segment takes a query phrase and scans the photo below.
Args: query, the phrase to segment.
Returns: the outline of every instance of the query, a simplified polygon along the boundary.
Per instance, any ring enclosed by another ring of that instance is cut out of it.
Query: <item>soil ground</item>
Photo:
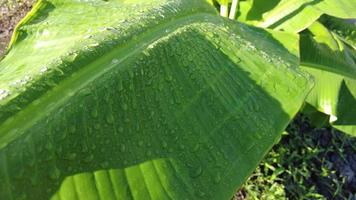
[[[35,0],[0,0],[0,54],[1,56],[4,52],[10,40],[13,30],[15,26],[25,15],[31,8],[34,1]]]

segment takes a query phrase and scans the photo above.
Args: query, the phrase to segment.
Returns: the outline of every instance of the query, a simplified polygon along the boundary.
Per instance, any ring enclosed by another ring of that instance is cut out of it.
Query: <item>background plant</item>
[[[356,69],[356,57],[355,48],[356,32],[355,11],[355,3],[350,1],[305,1],[275,0],[266,2],[258,0],[246,0],[231,5],[227,2],[216,1],[215,5],[220,7],[230,5],[230,13],[237,13],[237,20],[256,26],[291,33],[290,38],[296,33],[299,33],[293,37],[299,37],[299,43],[290,46],[290,41],[281,42],[288,48],[292,46],[293,50],[297,49],[297,55],[300,55],[300,65],[302,69],[313,75],[316,85],[307,99],[306,102],[319,111],[329,115],[328,121],[336,128],[352,135],[356,134],[355,126],[356,122],[356,103],[355,99],[356,85],[355,79]],[[325,116],[322,115],[308,106],[304,112],[312,115],[316,119],[325,120]]]

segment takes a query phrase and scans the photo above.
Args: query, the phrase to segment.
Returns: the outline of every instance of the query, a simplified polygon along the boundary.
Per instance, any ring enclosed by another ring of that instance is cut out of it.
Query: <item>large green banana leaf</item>
[[[254,169],[263,156],[280,136],[285,127],[301,106],[312,85],[309,76],[299,70],[297,57],[291,54],[267,32],[219,17],[213,7],[204,0],[48,0],[38,2],[30,13],[17,27],[7,54],[0,63],[0,200],[23,199],[64,199],[68,200],[115,199],[218,199],[229,199]]]
[[[331,30],[341,37],[341,39],[351,46],[355,49],[356,49],[356,19],[350,19],[346,20],[327,16],[324,16],[320,21],[329,29]]]
[[[316,22],[307,29],[311,32],[312,36],[309,34],[301,35],[301,64],[304,69],[315,77],[316,86],[315,87],[307,98],[307,102],[314,106],[320,111],[330,115],[330,121],[333,126],[349,134],[356,135],[356,52],[354,48],[343,41],[338,35],[331,31],[330,31],[319,22]]]
[[[350,0],[267,0],[248,0],[246,1],[241,1],[240,10],[240,15],[239,20],[256,25],[257,26],[279,30],[283,30],[296,33],[302,31],[324,14],[341,18],[356,18],[356,1]]]

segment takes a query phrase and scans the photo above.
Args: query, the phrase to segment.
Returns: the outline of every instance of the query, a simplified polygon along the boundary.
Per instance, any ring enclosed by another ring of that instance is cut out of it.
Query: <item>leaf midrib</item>
[[[113,49],[106,54],[100,57],[86,66],[80,69],[66,79],[62,80],[60,84],[48,91],[31,103],[25,108],[11,117],[5,120],[0,126],[0,149],[4,148],[12,141],[22,134],[46,114],[62,105],[78,91],[115,67],[121,65],[134,55],[140,52],[159,39],[176,31],[180,27],[199,22],[208,21],[216,16],[210,13],[201,12],[199,13],[183,16],[167,22],[155,26],[138,36],[136,40],[131,40],[123,46],[121,45]],[[118,59],[120,61],[114,64],[110,62],[114,59]],[[21,124],[20,128],[16,125]],[[34,113],[38,113],[35,116]]]

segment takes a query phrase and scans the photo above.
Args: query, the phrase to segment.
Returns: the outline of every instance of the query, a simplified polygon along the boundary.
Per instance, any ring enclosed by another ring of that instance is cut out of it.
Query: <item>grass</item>
[[[330,127],[316,128],[311,126],[308,119],[300,114],[288,127],[281,140],[269,153],[242,188],[239,193],[243,193],[244,198],[239,197],[234,199],[263,200],[286,199],[297,200],[317,200],[321,199],[352,200],[356,200],[356,139],[342,133]]]
[[[281,140],[268,154],[241,189],[236,194],[234,200],[282,200],[287,199],[294,200],[317,200],[322,199],[345,200],[356,200],[356,138],[352,138],[329,127],[319,128],[312,127],[306,117],[299,115],[295,119],[288,127]],[[24,15],[29,9],[33,0],[21,0],[15,1],[5,0],[0,6],[0,27],[6,28],[0,30],[0,55],[5,48],[10,37],[14,26]]]

